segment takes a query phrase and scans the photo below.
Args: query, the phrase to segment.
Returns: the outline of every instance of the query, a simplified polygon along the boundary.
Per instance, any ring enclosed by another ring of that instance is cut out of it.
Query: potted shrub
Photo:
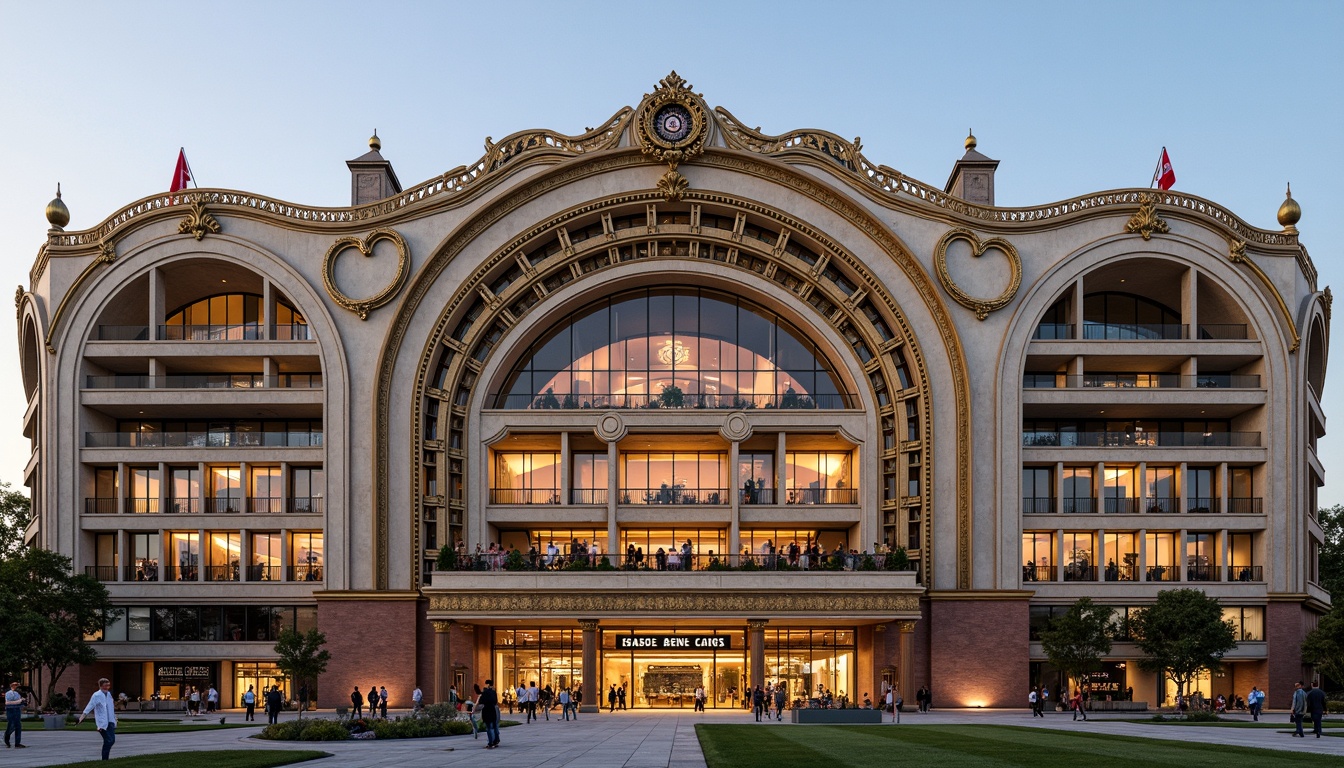
[[[64,694],[56,693],[50,696],[46,705],[42,710],[42,716],[45,730],[51,730],[63,729],[72,706],[72,702]]]

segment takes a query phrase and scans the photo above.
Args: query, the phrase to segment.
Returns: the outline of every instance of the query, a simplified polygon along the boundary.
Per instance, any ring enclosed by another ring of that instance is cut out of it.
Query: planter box
[[[1119,711],[1123,712],[1148,711],[1148,706],[1147,702],[1116,701],[1094,701],[1089,702],[1088,710],[1093,711]]]
[[[793,709],[791,713],[791,722],[801,724],[881,724],[883,711],[875,709]]]
[[[45,731],[64,729],[66,724],[66,715],[42,715]]]

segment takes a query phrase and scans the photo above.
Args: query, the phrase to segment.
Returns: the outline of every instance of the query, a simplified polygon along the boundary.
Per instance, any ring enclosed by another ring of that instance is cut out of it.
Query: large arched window
[[[845,408],[845,398],[831,367],[804,335],[773,313],[732,295],[697,289],[668,290],[649,289],[613,296],[571,314],[533,345],[510,378],[501,408],[707,407],[712,408]]]
[[[255,294],[234,293],[221,294],[198,300],[168,314],[162,334],[163,338],[182,340],[254,340],[263,338],[261,328],[263,321],[262,297]],[[310,338],[305,318],[297,311],[283,302],[277,302],[274,322],[274,339],[285,340]]]

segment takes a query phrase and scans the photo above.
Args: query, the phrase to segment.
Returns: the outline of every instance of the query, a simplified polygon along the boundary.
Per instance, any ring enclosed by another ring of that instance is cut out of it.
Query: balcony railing
[[[294,432],[214,431],[170,432],[154,431],[133,432],[86,432],[86,448],[154,448],[177,447],[210,448],[258,447],[322,447],[324,434],[320,431]]]
[[[199,574],[199,568],[196,566],[179,566],[167,565],[162,568],[163,576],[163,580],[167,582],[193,582],[198,580]]]
[[[1089,514],[1094,512],[1096,508],[1095,499],[1091,497],[1065,497],[1061,499],[1063,512],[1066,514]]]
[[[169,499],[165,511],[172,514],[199,514],[201,511],[201,500],[198,498],[185,498],[181,499]]]
[[[1178,498],[1156,497],[1148,497],[1144,502],[1143,506],[1146,513],[1153,514],[1173,514],[1179,512],[1180,508],[1180,502]]]
[[[249,341],[262,340],[261,325],[253,323],[230,325],[156,325],[156,339],[168,341]],[[105,341],[150,341],[150,327],[146,325],[98,325],[96,340]],[[279,341],[312,340],[311,332],[307,324],[283,324],[271,326],[271,339]]]
[[[159,576],[159,566],[156,561],[147,560],[134,565],[128,565],[124,567],[124,581],[157,581]]]
[[[111,565],[87,565],[85,568],[86,575],[103,582],[111,582],[116,580],[117,574],[117,566]]]
[[[1072,324],[1049,323],[1041,323],[1036,328],[1032,335],[1033,340],[1068,340],[1073,338],[1074,333]]]
[[[905,571],[892,556],[867,553],[842,553],[830,552],[819,554],[744,554],[733,557],[707,549],[684,556],[680,550],[669,550],[660,555],[656,552],[639,555],[614,555],[558,554],[550,557],[544,552],[513,555],[507,552],[490,552],[460,556],[454,570],[465,571],[505,571],[526,572],[549,571],[628,571],[651,572],[735,571]]]
[[[756,409],[808,410],[845,410],[853,399],[851,395],[829,394],[805,395],[796,394],[754,395],[730,395],[686,393],[671,397],[665,394],[558,395],[495,395],[495,408],[507,410],[563,410],[604,409],[708,409],[733,410]]]
[[[1264,580],[1263,575],[1263,566],[1232,565],[1227,567],[1227,580],[1235,582],[1261,582]]]
[[[1133,340],[1142,341],[1165,340],[1182,340],[1188,338],[1188,327],[1183,324],[1119,323],[1107,323],[1085,322],[1083,326],[1083,339],[1088,340]]]
[[[743,505],[770,505],[776,503],[776,498],[775,489],[766,487],[759,487],[753,486],[749,491],[745,485],[738,491],[739,499],[739,503]]]
[[[1149,581],[1168,582],[1177,580],[1178,571],[1176,566],[1163,566],[1160,565],[1147,567],[1144,580]]]
[[[1207,373],[1196,376],[1187,376],[1171,373],[1101,373],[1081,375],[1067,375],[1059,373],[1025,373],[1023,377],[1023,388],[1029,389],[1044,388],[1077,388],[1198,389],[1209,388],[1260,389],[1261,376],[1252,374]]]
[[[1137,581],[1138,577],[1138,569],[1136,566],[1127,564],[1119,565],[1113,563],[1106,566],[1103,571],[1103,576],[1104,580],[1109,582],[1120,581]]]
[[[85,497],[85,514],[115,514],[118,510],[118,497]]]
[[[289,581],[322,581],[323,577],[323,567],[320,565],[312,565],[303,564],[287,566],[286,573]]]
[[[1211,497],[1187,497],[1186,502],[1186,510],[1191,513],[1203,514],[1216,513],[1220,512],[1219,499]]]
[[[559,488],[534,488],[528,489],[506,488],[491,488],[490,493],[490,503],[502,505],[543,505],[550,504],[557,505],[561,503],[561,492]]]
[[[602,488],[600,489],[571,489],[571,503],[577,505],[605,505],[608,501],[608,489]]]
[[[1138,499],[1133,497],[1125,498],[1123,497],[1103,497],[1103,509],[1106,514],[1135,514],[1138,510]]]
[[[1261,432],[1200,432],[1104,431],[1066,431],[1024,430],[1021,443],[1025,447],[1223,447],[1258,448],[1261,443]]]
[[[1228,512],[1232,514],[1263,514],[1263,499],[1259,497],[1233,497],[1229,499]]]
[[[238,581],[240,577],[240,571],[238,565],[210,565],[205,567],[205,581]]]
[[[324,497],[319,496],[317,497],[291,497],[288,501],[287,512],[294,514],[321,514],[323,511],[323,501]]]
[[[242,498],[224,497],[214,497],[205,499],[205,510],[207,514],[238,514],[247,508],[246,500]]]
[[[283,497],[248,497],[246,504],[246,510],[251,513],[258,514],[283,514],[286,510],[286,499]]]
[[[1055,506],[1054,499],[1050,497],[1022,497],[1022,510],[1023,514],[1050,514],[1055,512]]]
[[[249,565],[247,568],[247,581],[279,581],[284,578],[284,566],[280,565]]]
[[[1199,324],[1198,329],[1198,337],[1202,340],[1244,340],[1248,338],[1247,328],[1246,324]]]
[[[679,486],[661,486],[657,488],[621,488],[619,503],[641,505],[725,505],[730,503],[731,499],[729,491],[723,488],[686,488]]]
[[[1197,565],[1188,565],[1186,569],[1186,581],[1218,581],[1221,576],[1221,568],[1214,565],[1199,564]]]
[[[1083,565],[1079,564],[1077,565],[1066,565],[1063,570],[1064,581],[1097,581],[1097,566]]]
[[[1028,582],[1035,581],[1054,581],[1056,573],[1054,565],[1023,565],[1023,580]]]
[[[93,389],[246,389],[269,388],[322,389],[322,374],[284,374],[277,376],[266,376],[258,373],[248,374],[191,374],[156,376],[136,374],[90,375],[86,377],[86,388]]]

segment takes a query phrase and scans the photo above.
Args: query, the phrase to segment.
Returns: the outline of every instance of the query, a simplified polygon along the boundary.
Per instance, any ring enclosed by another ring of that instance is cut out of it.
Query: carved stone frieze
[[[439,593],[428,590],[430,614],[479,614],[518,613],[527,615],[581,613],[661,614],[672,613],[717,614],[889,614],[918,612],[918,596],[888,591],[869,593],[839,592],[752,592],[748,593],[678,592],[629,592],[623,591],[572,593],[562,592],[461,592]]]

